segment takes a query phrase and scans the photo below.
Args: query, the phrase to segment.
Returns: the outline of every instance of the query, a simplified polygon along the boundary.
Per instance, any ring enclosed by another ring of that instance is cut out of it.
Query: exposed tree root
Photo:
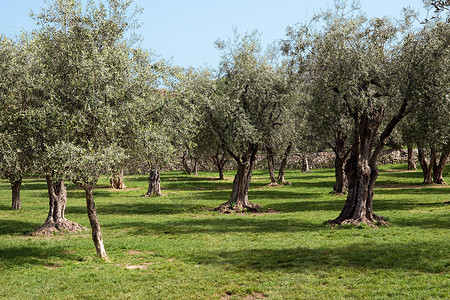
[[[260,212],[262,211],[262,207],[256,204],[250,203],[250,202],[246,205],[234,205],[231,203],[227,202],[222,204],[218,207],[213,210],[223,213],[233,213],[254,212]]]
[[[344,225],[351,225],[355,227],[362,226],[360,225],[365,224],[373,228],[378,228],[378,226],[389,226],[389,223],[382,218],[384,217],[373,214],[372,220],[365,218],[353,219],[351,218],[347,219],[343,219],[343,220],[338,218],[333,220],[328,220],[326,223],[332,226],[332,227]]]
[[[292,184],[292,183],[288,181],[284,181],[279,184],[286,186],[291,186]]]
[[[46,222],[41,226],[37,228],[32,232],[28,234],[32,236],[37,236],[42,235],[49,236],[59,232],[70,233],[76,233],[81,232],[88,229],[81,225],[75,222],[65,219],[66,220],[61,220],[55,223],[56,222]]]
[[[343,191],[345,192],[339,192],[332,190],[334,191],[332,191],[328,193],[336,196],[343,196],[347,194],[347,192]]]

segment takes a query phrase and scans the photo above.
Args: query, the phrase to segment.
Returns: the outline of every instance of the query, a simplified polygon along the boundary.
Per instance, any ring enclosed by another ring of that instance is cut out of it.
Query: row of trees
[[[337,194],[348,192],[345,206],[341,213],[331,224],[384,224],[383,217],[372,212],[374,186],[378,175],[377,158],[395,130],[401,135],[404,143],[418,145],[420,163],[426,172],[434,171],[433,179],[428,174],[424,182],[443,183],[442,171],[449,154],[449,56],[450,26],[437,17],[417,29],[413,28],[414,15],[408,11],[401,22],[385,18],[368,19],[355,7],[349,8],[337,1],[335,10],[318,15],[309,23],[290,27],[284,40],[263,52],[257,31],[241,35],[236,32],[228,41],[217,40],[216,45],[222,55],[218,70],[178,68],[156,59],[153,54],[134,46],[132,33],[139,10],[130,10],[132,1],[108,0],[107,5],[91,3],[84,7],[80,1],[54,0],[47,8],[33,16],[40,28],[15,39],[0,37],[0,170],[11,182],[14,209],[20,208],[20,188],[23,174],[38,172],[46,177],[49,196],[49,211],[47,219],[37,232],[84,229],[79,225],[66,219],[64,213],[67,199],[64,181],[68,179],[84,190],[94,243],[99,257],[106,257],[92,191],[101,174],[116,174],[111,181],[115,187],[123,187],[123,166],[150,169],[148,196],[160,194],[159,169],[180,154],[187,170],[187,155],[196,161],[212,156],[223,179],[224,161],[233,160],[237,168],[230,199],[216,208],[220,212],[257,211],[262,207],[249,201],[248,192],[257,153],[262,150],[266,153],[272,185],[285,184],[284,171],[290,151],[306,152],[329,146],[335,153],[336,183],[332,191]],[[282,158],[278,179],[274,173],[274,160],[277,156]]]

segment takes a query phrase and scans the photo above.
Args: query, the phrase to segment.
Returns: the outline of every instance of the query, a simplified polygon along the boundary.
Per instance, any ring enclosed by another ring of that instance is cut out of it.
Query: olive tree
[[[10,182],[12,191],[12,202],[11,209],[21,209],[20,191],[23,174],[33,170],[33,160],[35,141],[31,134],[32,128],[36,125],[35,112],[28,109],[27,104],[32,101],[32,79],[35,74],[32,65],[33,60],[30,50],[30,38],[27,34],[23,33],[18,37],[13,39],[0,36],[0,147],[0,174],[8,178]]]
[[[265,135],[270,133],[281,124],[284,112],[283,105],[286,95],[286,79],[272,62],[270,55],[262,53],[257,31],[243,36],[235,34],[234,39],[226,42],[220,40],[216,42],[217,48],[222,51],[222,55],[218,79],[214,81],[213,87],[204,103],[204,110],[223,148],[235,161],[237,165],[237,172],[234,179],[232,193],[230,199],[218,207],[219,211],[226,212],[248,210],[256,211],[262,209],[259,205],[249,202],[248,191],[257,152],[263,145]]]
[[[118,145],[123,122],[126,117],[126,105],[134,100],[133,90],[127,89],[133,75],[129,68],[133,54],[125,34],[135,26],[133,13],[129,13],[130,1],[109,0],[106,5],[90,2],[84,8],[81,1],[55,0],[34,17],[41,27],[35,32],[39,43],[40,57],[44,61],[41,82],[42,104],[48,115],[58,116],[58,125],[49,128],[51,134],[57,137],[57,141],[47,146],[48,155],[57,161],[55,174],[63,174],[85,191],[88,216],[91,224],[93,241],[99,257],[107,258],[104,246],[93,195],[93,190],[100,174],[111,171],[125,158],[124,149]]]
[[[414,63],[414,71],[410,76],[413,85],[408,89],[404,89],[404,93],[409,93],[409,97],[420,97],[421,101],[418,104],[416,109],[408,118],[408,127],[405,131],[410,142],[415,142],[418,147],[418,157],[423,173],[424,179],[423,183],[428,184],[432,183],[441,184],[445,183],[443,177],[443,171],[450,152],[449,132],[450,112],[449,96],[450,92],[450,61],[449,51],[450,25],[438,22],[424,29],[405,45],[404,55],[410,56],[412,51],[417,54]]]
[[[399,122],[415,108],[418,98],[413,98],[406,92],[412,83],[402,76],[409,76],[414,73],[412,60],[414,56],[397,56],[401,51],[401,32],[406,26],[399,28],[386,18],[368,19],[357,12],[349,13],[338,3],[335,13],[327,12],[318,18],[325,25],[318,30],[311,26],[292,30],[289,35],[289,42],[285,48],[295,63],[306,65],[304,76],[307,81],[327,80],[324,86],[329,94],[335,93],[337,98],[329,97],[321,99],[333,107],[338,99],[343,99],[340,103],[351,120],[352,126],[352,147],[345,169],[348,180],[348,193],[345,205],[340,215],[336,219],[328,221],[332,224],[356,224],[365,223],[375,227],[375,223],[385,224],[383,217],[375,214],[373,210],[374,186],[378,176],[377,160],[389,137]],[[440,46],[435,47],[437,57],[442,55],[444,47],[441,40]]]

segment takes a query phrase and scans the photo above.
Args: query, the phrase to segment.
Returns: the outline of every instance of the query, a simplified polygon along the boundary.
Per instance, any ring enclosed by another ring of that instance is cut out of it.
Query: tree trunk
[[[226,160],[224,156],[220,157],[219,153],[217,153],[212,156],[212,159],[214,163],[215,163],[218,169],[219,175],[219,179],[222,180],[224,179],[224,167]]]
[[[21,208],[20,190],[22,182],[22,178],[21,177],[18,179],[11,179],[10,181],[12,192],[12,201],[11,210],[20,210]]]
[[[93,195],[93,185],[85,186],[86,201],[87,207],[87,211],[92,231],[92,238],[97,252],[97,256],[101,258],[107,259],[106,251],[105,250],[102,237],[101,230],[97,214],[94,200]]]
[[[198,174],[198,158],[195,158],[194,162],[193,173],[196,177]]]
[[[407,170],[415,170],[417,169],[414,157],[413,156],[413,148],[411,144],[408,144],[407,147]]]
[[[439,163],[435,163],[433,166],[433,182],[436,184],[446,184],[443,178],[443,173],[449,154],[449,148],[448,145],[441,154],[439,161]]]
[[[343,157],[339,155],[340,156],[336,156],[335,161],[335,176],[336,182],[334,186],[333,185],[333,189],[332,193],[337,195],[341,195],[348,191],[348,181],[347,176],[345,170],[345,166],[347,161],[347,157]]]
[[[345,167],[350,151],[346,151],[345,143],[347,136],[341,132],[339,132],[336,138],[336,142],[335,147],[332,147],[335,154],[335,178],[336,182],[333,188],[332,194],[341,195],[348,191],[348,181],[347,176],[345,172]]]
[[[110,181],[112,188],[119,189],[125,189],[126,187],[124,183],[124,174],[123,170],[121,170],[119,171],[114,173],[111,178]]]
[[[160,184],[160,177],[159,170],[157,169],[153,169],[150,171],[149,180],[148,178],[149,185],[148,190],[145,196],[145,197],[158,196],[162,196],[162,194]]]
[[[271,181],[269,185],[272,186],[278,185],[277,184],[277,183],[274,170],[274,156],[272,148],[268,146],[266,146],[266,154],[268,165],[268,170],[270,177]]]
[[[240,158],[234,156],[234,157],[238,165],[238,169],[233,182],[233,187],[231,196],[229,201],[226,202],[217,207],[216,210],[227,213],[233,212],[252,211],[259,211],[262,209],[259,205],[249,202],[248,197],[248,192],[254,165],[256,159],[256,155],[258,151],[258,145],[251,144],[245,154]]]
[[[423,184],[432,184],[433,180],[432,179],[431,173],[432,173],[433,166],[435,163],[435,157],[434,153],[432,153],[429,166],[428,166],[425,155],[424,150],[422,147],[418,147],[418,157],[422,170],[424,179]]]
[[[356,226],[362,223],[364,223],[376,228],[376,223],[385,224],[382,216],[378,216],[373,213],[373,202],[374,186],[379,174],[378,169],[376,165],[378,156],[385,144],[387,139],[397,123],[401,118],[395,122],[390,122],[381,136],[380,141],[375,150],[372,153],[372,145],[374,137],[383,118],[384,111],[381,107],[379,110],[373,112],[369,115],[363,114],[356,130],[350,156],[346,164],[345,170],[348,178],[348,189],[349,189],[344,207],[337,219],[327,221],[332,225],[336,225],[351,224]]]
[[[309,166],[307,155],[306,153],[302,155],[302,170],[300,171],[305,172],[311,172]]]
[[[70,220],[66,219],[64,214],[67,201],[67,193],[65,185],[63,180],[57,181],[55,183],[50,175],[46,175],[46,179],[49,199],[49,210],[47,218],[42,226],[36,228],[32,235],[50,235],[54,233],[60,231],[71,232],[79,232],[87,229],[79,224]]]
[[[191,170],[187,162],[186,158],[186,154],[187,153],[183,152],[182,161],[183,167],[186,173],[189,175],[191,174]]]
[[[290,142],[287,147],[284,153],[283,158],[281,162],[280,168],[278,174],[277,181],[281,184],[286,185],[290,185],[290,182],[286,182],[285,179],[285,172],[287,165],[288,159],[292,146],[292,142]]]

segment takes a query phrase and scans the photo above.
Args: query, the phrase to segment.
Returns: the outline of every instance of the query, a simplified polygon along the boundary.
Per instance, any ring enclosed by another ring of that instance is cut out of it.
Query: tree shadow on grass
[[[41,223],[27,222],[12,220],[6,220],[2,219],[4,220],[0,220],[0,235],[25,234],[33,230],[39,226],[43,224]]]
[[[417,227],[429,229],[430,228],[446,229],[450,228],[450,221],[449,214],[434,214],[430,216],[422,215],[428,212],[416,212],[418,213],[413,213],[408,217],[395,217],[391,222],[391,224],[396,226],[403,227]]]
[[[395,186],[388,188],[385,187],[381,188],[377,188],[376,186],[374,193],[376,199],[376,195],[397,195],[401,194],[408,195],[408,194],[413,195],[418,195],[416,194],[425,195],[449,195],[450,191],[450,188],[442,187],[438,187],[434,188],[425,186],[421,187],[413,188],[406,188],[396,187]]]
[[[47,266],[54,269],[54,261],[57,260],[83,261],[83,257],[78,254],[67,251],[66,252],[64,247],[53,247],[49,248],[25,246],[15,247],[9,247],[8,246],[0,248],[0,257],[2,258],[0,261],[0,270],[5,268],[14,267],[31,264],[34,265]]]
[[[176,203],[136,203],[126,204],[122,203],[112,204],[104,205],[106,204],[97,204],[97,211],[99,215],[135,215],[167,215],[185,213],[189,211],[195,210],[198,206],[192,205],[188,205]],[[81,214],[86,213],[86,206],[72,206],[66,208],[66,213]]]
[[[404,243],[352,244],[344,247],[310,248],[303,247],[280,249],[257,249],[230,251],[209,251],[192,253],[191,260],[198,264],[206,264],[217,265],[224,268],[237,270],[250,269],[261,271],[270,271],[274,270],[290,272],[302,272],[306,270],[322,270],[326,272],[335,267],[346,268],[381,270],[397,269],[436,273],[444,272],[447,267],[443,256],[447,251],[446,246],[436,242],[426,243]]]
[[[288,213],[294,212],[309,211],[336,211],[338,214],[343,207],[345,202],[345,198],[343,199],[330,200],[322,201],[307,201],[285,202],[281,202],[271,203],[270,206],[273,210]]]
[[[0,204],[0,210],[10,210],[11,206],[12,205],[4,205]]]
[[[236,233],[258,233],[291,232],[329,230],[320,223],[312,223],[299,220],[266,218],[263,215],[247,214],[238,218],[231,216],[216,216],[205,218],[199,218],[184,220],[165,222],[119,222],[112,224],[106,224],[102,227],[113,229],[127,229],[127,234],[138,235],[142,235],[169,234],[173,235],[190,234],[213,234]]]

